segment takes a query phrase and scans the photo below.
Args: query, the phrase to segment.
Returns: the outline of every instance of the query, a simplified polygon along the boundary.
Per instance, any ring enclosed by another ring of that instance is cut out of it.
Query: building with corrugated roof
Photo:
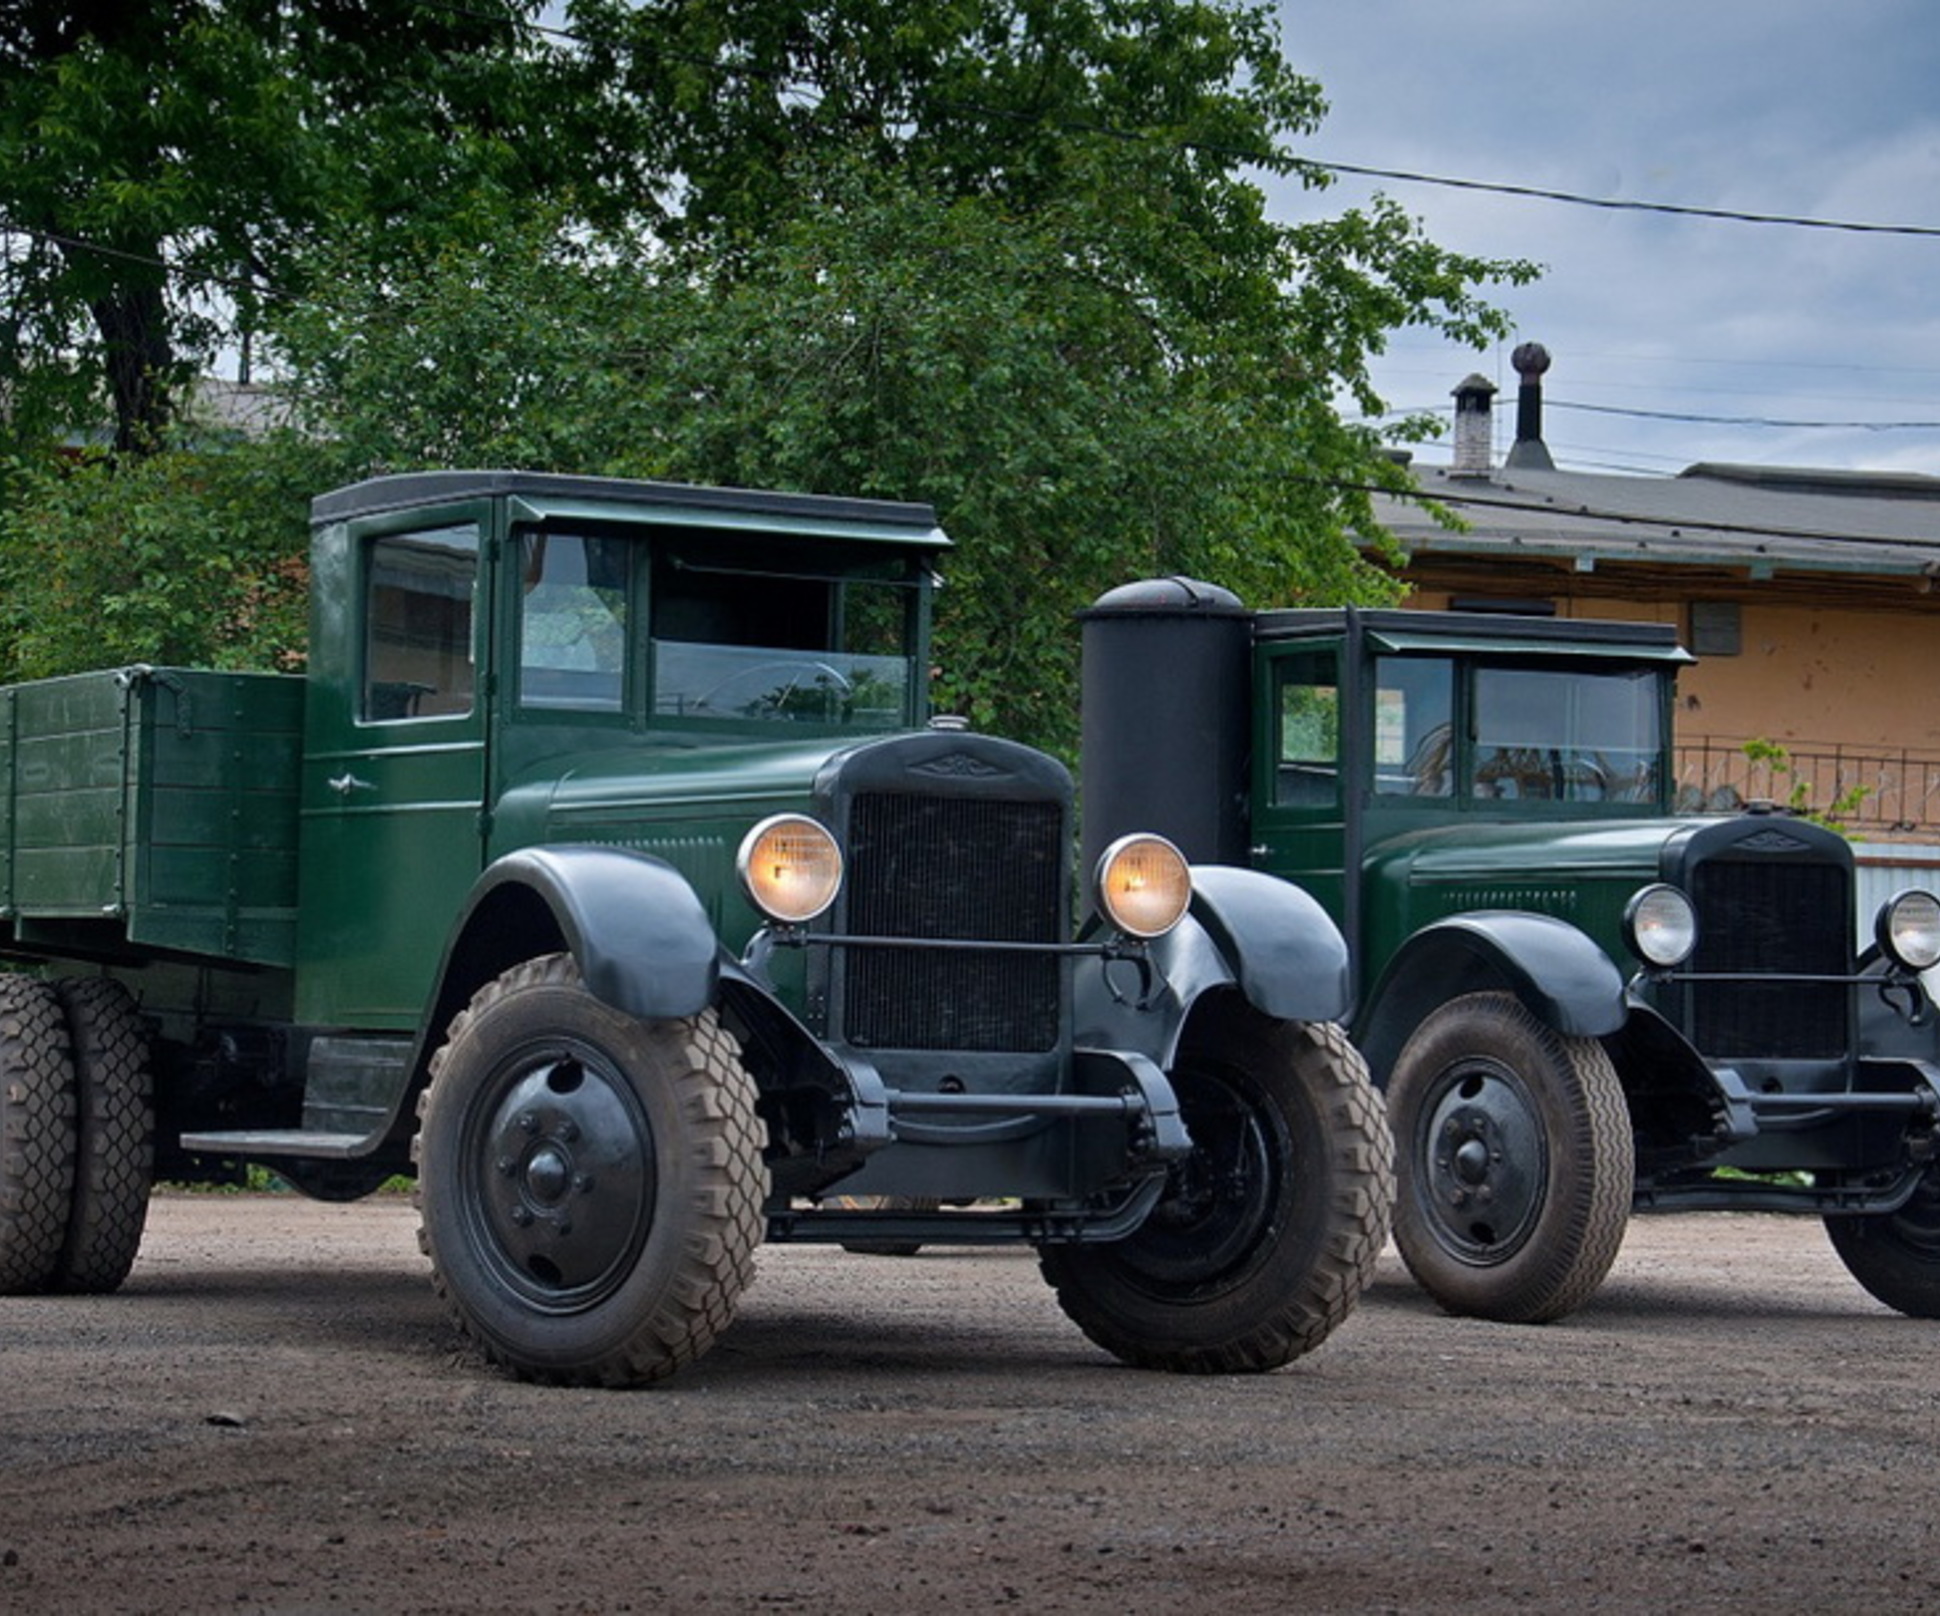
[[[1383,499],[1379,512],[1399,547],[1398,574],[1412,586],[1410,606],[1670,623],[1700,660],[1680,677],[1680,771],[1687,803],[1723,806],[1744,795],[1788,800],[1796,784],[1819,809],[1862,787],[1866,796],[1846,822],[1867,835],[1940,837],[1940,592],[1940,477],[1697,463],[1673,478],[1559,471],[1542,440],[1541,379],[1549,357],[1533,344],[1515,350],[1521,379],[1515,443],[1499,466],[1493,463],[1492,382],[1471,375],[1456,390],[1455,450],[1448,465],[1410,465],[1421,493],[1461,520],[1457,531],[1439,522],[1425,501]],[[1758,739],[1784,748],[1792,771],[1754,763],[1743,748]]]

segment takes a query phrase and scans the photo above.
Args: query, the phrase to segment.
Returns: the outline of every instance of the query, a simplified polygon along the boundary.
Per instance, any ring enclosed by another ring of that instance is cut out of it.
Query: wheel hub
[[[502,1267],[533,1300],[560,1308],[589,1305],[629,1273],[650,1221],[656,1184],[645,1120],[618,1080],[572,1057],[554,1056],[525,1067],[501,1092],[477,1136],[475,1160],[481,1161],[479,1218]]]
[[[1505,1260],[1525,1242],[1541,1209],[1547,1186],[1547,1150],[1540,1116],[1524,1083],[1508,1068],[1467,1066],[1453,1073],[1426,1114],[1418,1154],[1425,1207],[1440,1242],[1468,1261],[1488,1264]]]
[[[571,1176],[570,1165],[562,1151],[549,1144],[533,1154],[525,1168],[525,1189],[529,1197],[544,1203],[556,1203],[565,1195]]]
[[[1465,1184],[1479,1185],[1484,1182],[1489,1169],[1490,1153],[1487,1145],[1479,1138],[1468,1138],[1456,1149],[1453,1156],[1454,1175]]]

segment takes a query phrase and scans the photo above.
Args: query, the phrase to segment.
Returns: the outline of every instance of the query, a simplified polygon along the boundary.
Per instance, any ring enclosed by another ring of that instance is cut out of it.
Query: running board
[[[347,1160],[369,1155],[383,1139],[355,1133],[331,1133],[301,1129],[245,1130],[186,1133],[179,1137],[179,1149],[190,1154],[220,1156],[304,1158]]]

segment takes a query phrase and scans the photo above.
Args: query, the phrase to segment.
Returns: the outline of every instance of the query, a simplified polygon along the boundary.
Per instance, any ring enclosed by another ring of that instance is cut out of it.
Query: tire
[[[30,1294],[45,1291],[54,1283],[67,1234],[74,1181],[76,1148],[75,1084],[65,1022],[53,989],[37,978],[0,974],[0,1294]]]
[[[752,1278],[766,1186],[753,1085],[712,1011],[679,1021],[641,1022],[597,1000],[584,987],[571,957],[555,954],[516,966],[482,989],[454,1021],[431,1066],[416,1145],[422,1247],[432,1261],[434,1286],[487,1357],[523,1378],[562,1384],[631,1385],[661,1379],[700,1357],[730,1321],[739,1295]]]
[[[147,1032],[131,995],[118,983],[106,978],[69,979],[56,985],[72,1049],[77,1102],[77,1148],[71,1205],[63,1250],[52,1279],[53,1290],[102,1294],[118,1288],[132,1267],[142,1238],[153,1180],[154,1132],[152,1085]]]
[[[1541,1323],[1560,1318],[1584,1303],[1602,1282],[1620,1249],[1630,1210],[1634,1179],[1634,1141],[1621,1084],[1605,1051],[1594,1040],[1557,1034],[1507,993],[1489,992],[1452,999],[1425,1018],[1397,1059],[1387,1094],[1399,1159],[1394,1239],[1411,1274],[1446,1311],[1514,1323]]]
[[[1118,1242],[1045,1246],[1040,1264],[1063,1309],[1093,1342],[1133,1366],[1185,1373],[1216,1374],[1272,1370],[1317,1347],[1348,1315],[1369,1281],[1386,1239],[1393,1188],[1393,1153],[1388,1126],[1362,1059],[1334,1025],[1273,1022],[1249,1010],[1225,1017],[1185,1049],[1171,1075],[1194,1150],[1172,1168],[1164,1197],[1138,1231]]]
[[[1940,1169],[1929,1168],[1906,1205],[1892,1214],[1828,1216],[1824,1221],[1832,1246],[1854,1279],[1875,1299],[1907,1316],[1924,1319],[1940,1319]]]

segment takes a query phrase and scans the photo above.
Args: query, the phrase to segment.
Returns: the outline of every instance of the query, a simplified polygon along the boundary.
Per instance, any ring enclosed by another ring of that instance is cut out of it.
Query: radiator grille
[[[1850,896],[1847,872],[1834,865],[1771,860],[1719,859],[1699,865],[1693,873],[1692,896],[1698,912],[1699,945],[1693,965],[1698,972],[1765,972],[1782,979],[1767,983],[1697,983],[1693,999],[1693,1039],[1699,1049],[1711,1058],[1837,1058],[1849,1048],[1849,990],[1840,983],[1806,983],[1781,978],[1802,975],[1839,975],[1850,971]]]
[[[1063,942],[1064,841],[1062,804],[873,793],[854,799],[850,818],[847,929],[856,935],[1036,943]],[[1055,1047],[1059,1038],[1061,966],[1057,957],[868,948],[846,951],[843,1002],[845,1035],[859,1046],[896,1049],[1041,1052]]]

